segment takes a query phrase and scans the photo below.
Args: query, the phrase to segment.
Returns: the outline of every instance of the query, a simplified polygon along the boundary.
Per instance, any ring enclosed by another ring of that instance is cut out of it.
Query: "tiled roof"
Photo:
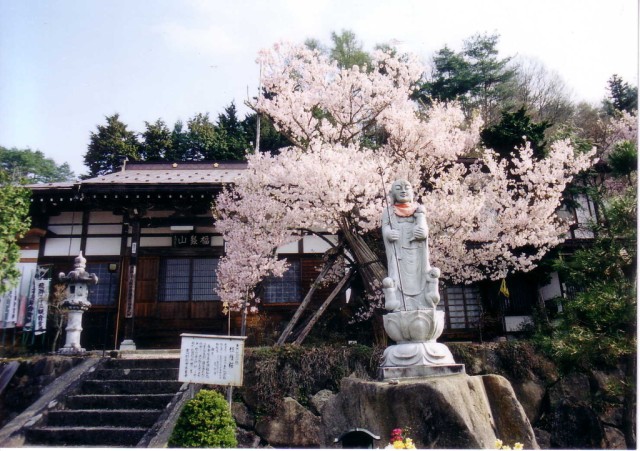
[[[245,163],[215,163],[193,162],[180,162],[178,163],[128,163],[124,170],[86,180],[81,183],[86,184],[186,184],[220,184],[233,183],[246,167]]]
[[[213,162],[179,162],[175,163],[128,163],[124,169],[108,174],[76,182],[68,182],[33,185],[29,188],[36,189],[57,188],[61,189],[71,188],[75,185],[85,186],[94,185],[204,185],[231,184],[246,168],[246,164],[239,162],[223,162],[219,163]]]

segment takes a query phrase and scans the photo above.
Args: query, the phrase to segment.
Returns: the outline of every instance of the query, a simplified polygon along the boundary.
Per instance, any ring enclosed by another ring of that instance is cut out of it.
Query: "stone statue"
[[[385,308],[390,311],[407,310],[415,310],[425,308],[435,308],[439,300],[437,282],[440,272],[437,268],[431,268],[429,259],[428,228],[426,221],[426,212],[423,206],[415,203],[413,190],[411,184],[405,180],[397,180],[393,184],[389,194],[394,203],[383,212],[382,223],[382,230],[387,258],[388,277],[383,280],[383,288],[385,295]]]
[[[385,308],[389,312],[383,316],[385,332],[397,343],[386,348],[383,355],[383,361],[380,367],[380,378],[384,380],[399,378],[429,377],[464,372],[464,365],[457,365],[446,345],[435,342],[444,329],[444,312],[436,309],[440,300],[439,285],[440,270],[430,265],[428,234],[425,208],[415,203],[413,189],[409,182],[401,179],[393,182],[389,195],[393,203],[386,208],[382,217],[382,232],[387,258],[388,276],[381,281],[385,298]]]

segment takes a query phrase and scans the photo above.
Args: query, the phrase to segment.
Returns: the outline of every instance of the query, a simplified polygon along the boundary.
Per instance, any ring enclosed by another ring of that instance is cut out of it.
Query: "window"
[[[441,297],[443,301],[439,306],[443,307],[446,313],[446,329],[465,329],[477,327],[480,320],[481,312],[480,301],[480,294],[477,286],[472,286],[459,285],[442,288]]]
[[[282,277],[268,277],[264,279],[263,284],[264,293],[263,298],[263,303],[300,303],[302,299],[301,296],[301,264],[299,260],[290,260],[289,267]]]
[[[118,272],[117,270],[110,272],[108,267],[111,265],[115,265],[115,263],[92,263],[87,264],[86,271],[89,273],[95,273],[98,278],[98,284],[94,285],[89,284],[89,302],[95,306],[112,306],[116,304],[119,284],[118,283]]]
[[[216,271],[219,259],[215,258],[167,258],[162,260],[160,271],[161,276],[159,297],[160,301],[173,302],[190,301],[208,301],[219,300],[217,293],[217,282]]]

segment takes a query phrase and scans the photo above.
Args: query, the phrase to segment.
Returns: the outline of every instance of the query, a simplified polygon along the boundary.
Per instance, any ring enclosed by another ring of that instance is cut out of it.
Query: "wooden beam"
[[[345,275],[320,307],[309,320],[303,329],[293,343],[297,345],[300,345],[327,308],[342,290],[348,281],[350,280],[354,273],[353,269],[349,269]]]
[[[311,286],[305,297],[301,303],[276,343],[276,346],[280,346],[284,344],[302,315],[307,306],[308,306],[315,291],[331,268],[338,257],[338,253],[336,252],[330,254],[321,272]]]

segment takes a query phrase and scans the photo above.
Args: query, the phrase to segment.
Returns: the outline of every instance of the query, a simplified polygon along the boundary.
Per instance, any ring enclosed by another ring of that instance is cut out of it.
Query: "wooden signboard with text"
[[[184,382],[231,386],[242,386],[243,380],[244,343],[245,337],[187,334],[181,334],[181,348],[179,374],[178,381]]]

